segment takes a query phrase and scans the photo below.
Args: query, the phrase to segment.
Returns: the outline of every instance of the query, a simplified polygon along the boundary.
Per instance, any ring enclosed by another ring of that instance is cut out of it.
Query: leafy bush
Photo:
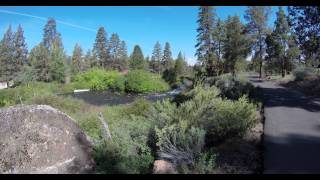
[[[120,92],[124,92],[125,90],[125,86],[126,78],[123,76],[119,76],[117,77],[116,77],[114,82],[113,85],[112,83],[110,87],[114,90]]]
[[[142,116],[137,116],[139,114],[143,114],[144,109],[146,108],[145,103],[139,100],[134,103],[137,104],[141,104],[137,109],[130,105],[126,105],[107,107],[104,110],[104,116],[108,123],[111,133],[112,141],[104,142],[98,145],[95,149],[95,159],[98,166],[97,169],[100,173],[130,173],[128,174],[137,173],[150,173],[154,159],[152,155],[150,147],[147,144],[149,131],[152,127],[152,122]],[[126,113],[128,112],[132,112],[137,114],[137,115]]]
[[[100,69],[91,69],[91,70],[84,72],[80,73],[73,78],[73,82],[75,83],[75,87],[88,88],[89,88],[93,90],[101,91],[106,90],[112,87],[115,88],[122,88],[120,84],[116,84],[116,80],[119,80],[122,75],[117,71],[107,71]]]
[[[150,107],[152,106],[151,102],[148,101],[142,98],[140,98],[136,100],[132,103],[127,106],[126,107],[123,112],[123,113],[128,114],[139,116],[143,116],[148,112]]]
[[[195,161],[194,165],[190,168],[188,165],[184,164],[183,164],[179,166],[177,171],[182,174],[210,174],[214,173],[217,166],[216,165],[216,157],[217,157],[216,153],[210,152],[204,152],[200,154],[198,158],[195,159]]]
[[[232,75],[226,74],[228,75],[224,75],[217,77],[214,81],[213,85],[214,85],[219,88],[221,92],[221,96],[229,99],[236,100],[240,98],[241,96],[246,95],[250,98],[255,98],[255,87],[246,79],[239,77],[233,77]]]
[[[13,105],[23,103],[28,100],[34,97],[41,95],[46,95],[51,94],[54,92],[58,91],[58,86],[54,83],[47,83],[33,82],[35,83],[23,84],[14,88],[12,88],[0,90],[0,107]]]
[[[115,174],[143,174],[150,173],[151,166],[154,160],[152,156],[148,147],[141,148],[136,151],[136,147],[132,144],[128,144],[118,143],[122,141],[110,141],[101,144],[95,148],[94,158],[97,165],[97,169],[98,173]]]
[[[179,166],[183,165],[187,165],[187,167],[193,167],[195,164],[195,160],[200,156],[204,146],[205,142],[204,140],[205,132],[204,130],[197,128],[188,126],[188,122],[183,121],[171,125],[167,125],[161,129],[156,129],[156,133],[158,141],[156,144],[159,149],[158,155],[161,159],[165,159],[171,161],[179,170]]]
[[[312,68],[298,68],[293,71],[294,78],[295,76],[295,81],[302,81],[309,77],[314,75],[316,73],[314,73]]]
[[[207,131],[207,140],[214,141],[219,141],[230,137],[243,135],[245,132],[255,124],[257,118],[256,107],[253,103],[249,103],[246,97],[242,97],[235,101],[227,100],[218,97],[219,91],[215,86],[205,88],[198,86],[187,94],[191,99],[183,103],[178,107],[174,104],[170,104],[169,100],[156,104],[151,110],[148,117],[159,124],[160,127],[166,124],[171,124],[183,120],[189,122],[190,126],[200,127]]]
[[[170,88],[168,84],[158,75],[142,70],[133,70],[135,71],[130,71],[127,76],[126,87],[126,91],[131,92],[141,93],[160,92],[166,91]]]

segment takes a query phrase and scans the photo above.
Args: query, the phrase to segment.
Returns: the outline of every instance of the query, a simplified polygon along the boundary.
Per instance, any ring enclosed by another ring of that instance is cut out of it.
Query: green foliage
[[[131,144],[118,143],[122,141],[120,140],[116,141],[103,143],[102,145],[95,147],[95,152],[94,157],[96,161],[98,173],[115,174],[143,174],[150,173],[151,166],[154,160],[150,153],[148,146],[139,147],[138,152],[134,152],[137,147]]]
[[[248,38],[244,32],[245,32],[244,26],[240,21],[240,20],[239,16],[234,16],[232,17],[228,17],[227,21],[226,22],[226,37],[224,43],[224,54],[226,71],[232,73],[234,76],[237,71],[238,70],[236,66],[239,62],[246,58],[247,55],[249,54],[250,46],[248,39]]]
[[[132,70],[139,69],[144,69],[146,65],[145,64],[144,57],[141,49],[140,46],[136,45],[134,48],[133,52],[130,57],[129,62],[130,69],[134,69]]]
[[[293,72],[294,78],[295,76],[295,81],[302,81],[309,77],[313,76],[314,75],[316,74],[314,73],[312,68],[296,68]]]
[[[110,88],[120,89],[120,91],[123,87],[124,86],[120,84],[121,82],[120,78],[121,74],[119,72],[115,71],[105,71],[101,69],[92,69],[90,70],[79,74],[74,77],[73,82],[77,85],[74,85],[80,87],[85,88],[89,88],[93,90],[101,91],[106,90]],[[118,81],[120,82],[116,82],[116,80]]]
[[[119,76],[115,77],[114,81],[115,82],[111,84],[110,87],[112,89],[118,92],[122,92],[121,93],[125,92],[125,85],[126,79],[125,77],[121,75],[122,76]]]
[[[163,159],[167,159],[174,163],[174,164],[179,165],[186,163],[188,165],[194,165],[194,159],[200,155],[203,148],[205,144],[205,131],[201,129],[193,127],[189,127],[188,122],[184,121],[180,121],[178,124],[167,125],[161,129],[156,129],[156,134],[158,140],[156,144],[159,149],[159,157]]]
[[[95,41],[94,45],[93,50],[94,55],[98,58],[94,59],[99,61],[95,62],[92,62],[95,64],[99,66],[107,69],[110,68],[111,62],[110,64],[110,59],[109,57],[110,55],[107,49],[108,49],[107,44],[107,34],[104,28],[105,27],[100,27],[98,30]],[[99,62],[99,65],[98,63]]]
[[[195,162],[192,168],[189,167],[185,164],[180,165],[178,168],[178,172],[182,174],[211,174],[215,173],[216,165],[216,159],[217,155],[213,152],[212,152],[208,151],[210,152],[205,152],[200,154],[198,158],[195,159]]]
[[[181,120],[189,122],[190,126],[200,127],[207,131],[207,140],[219,141],[230,137],[243,135],[245,132],[255,124],[257,117],[256,110],[256,106],[248,101],[246,97],[242,97],[235,101],[221,99],[219,96],[219,91],[216,87],[204,88],[198,85],[196,88],[185,95],[191,99],[183,103],[178,107],[166,101],[159,103],[153,108],[151,110],[148,117],[152,119],[160,125],[160,127],[166,124],[170,124],[181,121]]]
[[[131,92],[144,93],[157,92],[161,92],[169,90],[169,85],[158,75],[141,70],[133,70],[135,71],[130,71],[127,76],[126,87],[126,91]]]
[[[248,96],[251,99],[255,98],[256,94],[255,87],[246,79],[240,79],[242,78],[238,76],[236,77],[231,76],[233,75],[225,74],[227,75],[222,75],[216,78],[215,79],[213,83],[213,85],[214,85],[220,89],[222,97],[234,100],[236,100],[243,96],[244,95]]]
[[[142,116],[146,115],[146,114],[149,110],[152,105],[151,102],[148,101],[142,98],[138,98],[140,99],[136,100],[125,108],[123,113],[127,114],[131,114],[137,116]]]

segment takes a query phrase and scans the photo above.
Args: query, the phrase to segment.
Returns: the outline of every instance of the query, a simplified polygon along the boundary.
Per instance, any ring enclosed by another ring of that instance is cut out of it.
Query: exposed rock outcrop
[[[43,105],[32,105],[28,106],[19,106],[0,109],[0,173],[48,173],[52,174],[61,173],[92,173],[94,170],[94,162],[92,158],[92,144],[85,134],[81,130],[74,120],[65,114],[49,106]]]

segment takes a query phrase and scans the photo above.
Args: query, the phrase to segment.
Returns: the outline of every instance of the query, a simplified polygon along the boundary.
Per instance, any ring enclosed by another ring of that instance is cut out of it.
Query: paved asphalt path
[[[307,97],[297,91],[279,86],[272,82],[268,81],[260,81],[257,75],[248,75],[249,79],[256,85],[262,87],[265,105],[264,110],[265,117],[264,134],[264,173],[270,174],[277,173],[320,173],[320,101],[319,99]]]

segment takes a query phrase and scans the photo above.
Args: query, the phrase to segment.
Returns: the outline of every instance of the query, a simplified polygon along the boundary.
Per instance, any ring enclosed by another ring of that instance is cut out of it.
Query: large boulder
[[[61,173],[65,174],[70,173],[90,173],[94,172],[94,162],[92,158],[92,144],[85,134],[81,130],[77,124],[67,115],[49,106],[43,105],[32,105],[28,106],[19,106],[0,109],[0,173],[47,173],[54,174]]]

